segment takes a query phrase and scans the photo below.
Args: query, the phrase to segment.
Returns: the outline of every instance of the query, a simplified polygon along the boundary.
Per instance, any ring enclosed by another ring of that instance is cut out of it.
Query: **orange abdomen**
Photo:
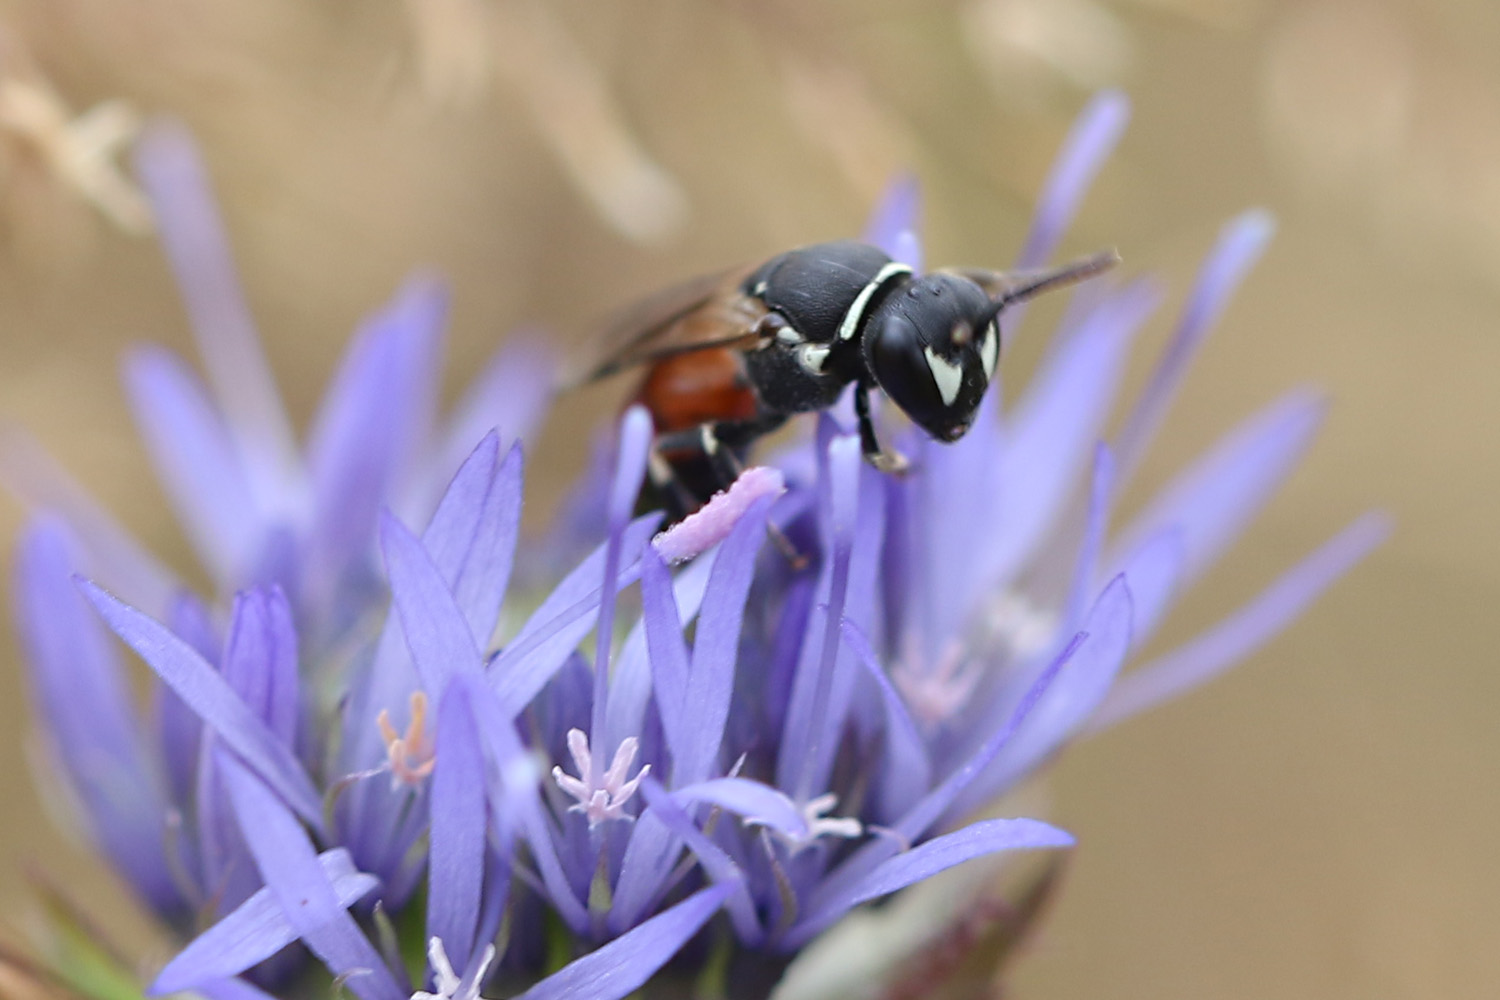
[[[645,406],[651,414],[658,434],[690,429],[706,423],[748,420],[760,414],[759,402],[748,380],[739,352],[732,349],[712,349],[691,352],[658,361],[650,370],[636,396],[636,401]]]

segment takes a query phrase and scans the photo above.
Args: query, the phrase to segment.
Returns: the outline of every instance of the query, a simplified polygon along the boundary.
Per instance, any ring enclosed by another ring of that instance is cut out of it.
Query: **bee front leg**
[[[894,450],[887,451],[882,448],[877,436],[870,411],[869,396],[870,389],[867,385],[861,384],[856,387],[854,399],[863,454],[866,460],[875,468],[881,472],[896,475],[904,475],[910,468],[910,462],[904,455]]]

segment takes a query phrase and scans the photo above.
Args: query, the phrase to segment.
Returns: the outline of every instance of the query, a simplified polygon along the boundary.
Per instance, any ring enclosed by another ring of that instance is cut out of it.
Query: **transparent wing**
[[[649,296],[620,312],[605,326],[584,361],[576,367],[566,384],[575,385],[603,378],[628,368],[679,354],[714,348],[752,346],[762,337],[755,327],[767,311],[762,302],[738,291],[749,268],[736,269],[698,277]]]

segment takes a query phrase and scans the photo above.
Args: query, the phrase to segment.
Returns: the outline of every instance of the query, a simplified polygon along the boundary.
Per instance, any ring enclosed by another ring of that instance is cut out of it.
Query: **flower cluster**
[[[237,283],[200,163],[182,131],[156,124],[139,145],[139,168],[192,318],[209,384],[164,350],[142,349],[126,365],[131,398],[158,472],[219,593],[199,599],[18,439],[5,445],[5,475],[38,510],[19,547],[18,607],[49,750],[87,830],[145,902],[191,940],[148,988],[238,999],[292,988],[312,953],[347,988],[366,1000],[470,997],[515,988],[528,997],[621,998],[668,966],[727,994],[763,990],[798,952],[856,907],[977,857],[1070,845],[1069,834],[1034,819],[968,819],[1079,736],[1163,700],[1240,660],[1291,620],[1382,536],[1381,519],[1364,517],[1198,639],[1120,676],[1175,601],[1227,548],[1305,450],[1324,408],[1315,394],[1297,391],[1236,428],[1120,530],[1111,530],[1113,500],[1149,445],[1192,354],[1270,233],[1263,214],[1235,219],[1211,253],[1162,360],[1110,443],[1101,442],[1131,340],[1159,299],[1148,281],[1080,291],[1039,373],[1006,411],[993,393],[968,436],[949,446],[909,434],[913,472],[896,478],[866,466],[847,411],[820,415],[813,436],[751,473],[694,519],[659,535],[659,515],[634,515],[653,434],[644,412],[628,411],[598,474],[581,485],[554,535],[532,552],[519,541],[523,440],[543,406],[549,359],[532,344],[505,349],[445,423],[434,415],[444,293],[432,279],[415,279],[361,329],[303,448],[296,448]],[[1126,121],[1124,99],[1106,94],[1088,108],[1065,148],[1017,267],[1043,264]],[[920,270],[916,190],[897,185],[866,237]],[[128,699],[111,631],[151,666],[157,685],[147,717]],[[579,553],[568,571],[532,586],[561,551]],[[773,531],[808,558],[795,561],[765,541]]]

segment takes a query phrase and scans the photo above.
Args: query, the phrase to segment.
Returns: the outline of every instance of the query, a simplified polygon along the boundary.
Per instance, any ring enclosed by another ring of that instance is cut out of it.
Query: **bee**
[[[1118,255],[1109,250],[1054,269],[1006,273],[961,267],[919,275],[872,244],[842,239],[789,250],[756,267],[697,278],[646,299],[624,313],[602,334],[600,359],[584,372],[582,381],[598,380],[633,367],[647,367],[634,399],[649,411],[657,430],[649,470],[651,487],[673,521],[682,519],[736,479],[755,441],[783,425],[792,415],[829,409],[852,383],[862,451],[873,467],[898,475],[909,467],[906,458],[881,446],[871,415],[869,395],[878,389],[921,430],[941,442],[955,442],[967,431],[996,371],[1001,348],[1000,317],[1006,308],[1040,293],[1093,276],[1117,263]]]

